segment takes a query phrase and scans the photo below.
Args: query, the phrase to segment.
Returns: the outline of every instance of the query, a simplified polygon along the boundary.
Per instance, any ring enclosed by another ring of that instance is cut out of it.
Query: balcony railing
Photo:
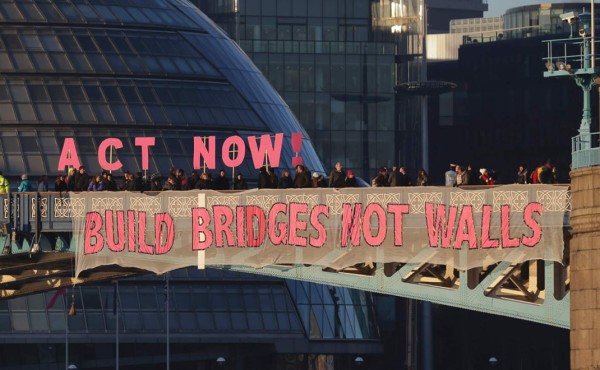
[[[591,42],[591,37],[580,38],[573,38],[550,40],[542,41],[547,44],[547,57],[543,58],[546,69],[544,73],[544,77],[556,77],[583,74],[589,74],[599,70],[599,67],[593,68],[591,62],[593,58],[596,61],[595,66],[600,66],[600,55],[596,54],[594,55],[588,54],[586,57],[584,45],[585,42]],[[600,40],[595,40],[596,49],[600,48]]]
[[[572,168],[575,169],[600,165],[600,133],[590,133],[576,136],[572,138]]]

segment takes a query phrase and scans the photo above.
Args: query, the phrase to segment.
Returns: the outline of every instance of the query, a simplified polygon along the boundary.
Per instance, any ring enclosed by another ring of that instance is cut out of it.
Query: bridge
[[[299,280],[357,289],[432,302],[445,305],[532,321],[564,328],[569,328],[569,239],[568,212],[566,212],[564,231],[565,254],[562,261],[535,259],[524,259],[522,254],[510,253],[501,261],[473,268],[457,268],[454,263],[444,264],[426,256],[417,261],[413,259],[405,263],[393,262],[374,262],[374,258],[366,258],[361,262],[338,268],[324,267],[315,264],[283,263],[265,265],[258,268],[239,265],[221,265],[212,267],[281,278]],[[0,195],[0,221],[3,226],[0,238],[2,253],[0,257],[0,297],[4,299],[46,291],[65,286],[103,282],[148,273],[145,269],[112,265],[85,270],[75,277],[75,260],[76,244],[73,237],[73,207],[71,194],[49,192],[45,193],[15,193]],[[531,191],[534,185],[510,186],[510,192]],[[463,190],[467,194],[481,193],[481,186]],[[458,250],[459,259],[467,259],[469,249]],[[373,191],[368,189],[353,189],[360,194]],[[562,186],[560,192],[566,192]]]

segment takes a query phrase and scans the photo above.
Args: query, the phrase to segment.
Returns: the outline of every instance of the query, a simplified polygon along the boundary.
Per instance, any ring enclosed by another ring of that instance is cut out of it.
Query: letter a
[[[66,167],[71,166],[76,168],[80,168],[80,161],[78,157],[77,151],[75,147],[75,143],[73,138],[65,138],[57,170],[60,171],[64,171]]]

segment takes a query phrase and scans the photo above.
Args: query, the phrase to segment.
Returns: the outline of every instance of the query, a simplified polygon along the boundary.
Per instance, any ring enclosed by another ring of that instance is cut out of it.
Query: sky
[[[559,2],[563,3],[574,2],[586,2],[586,0],[527,0],[488,0],[489,11],[484,14],[484,16],[489,17],[493,17],[503,15],[507,9],[514,7],[528,5],[544,3],[551,2]]]

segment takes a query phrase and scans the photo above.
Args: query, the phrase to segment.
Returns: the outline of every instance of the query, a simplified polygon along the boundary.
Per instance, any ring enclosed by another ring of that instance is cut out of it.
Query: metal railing
[[[594,133],[579,135],[572,138],[572,168],[575,169],[600,165],[600,133]]]
[[[547,71],[544,75],[557,73],[567,74],[575,72],[581,68],[585,73],[590,66],[586,65],[586,60],[584,50],[584,42],[591,42],[591,37],[580,38],[572,38],[549,40],[543,40],[547,45],[547,57],[543,58]],[[600,59],[600,55],[590,55],[588,61]],[[595,44],[599,45],[600,41],[596,40]],[[600,46],[595,47],[600,50]]]

